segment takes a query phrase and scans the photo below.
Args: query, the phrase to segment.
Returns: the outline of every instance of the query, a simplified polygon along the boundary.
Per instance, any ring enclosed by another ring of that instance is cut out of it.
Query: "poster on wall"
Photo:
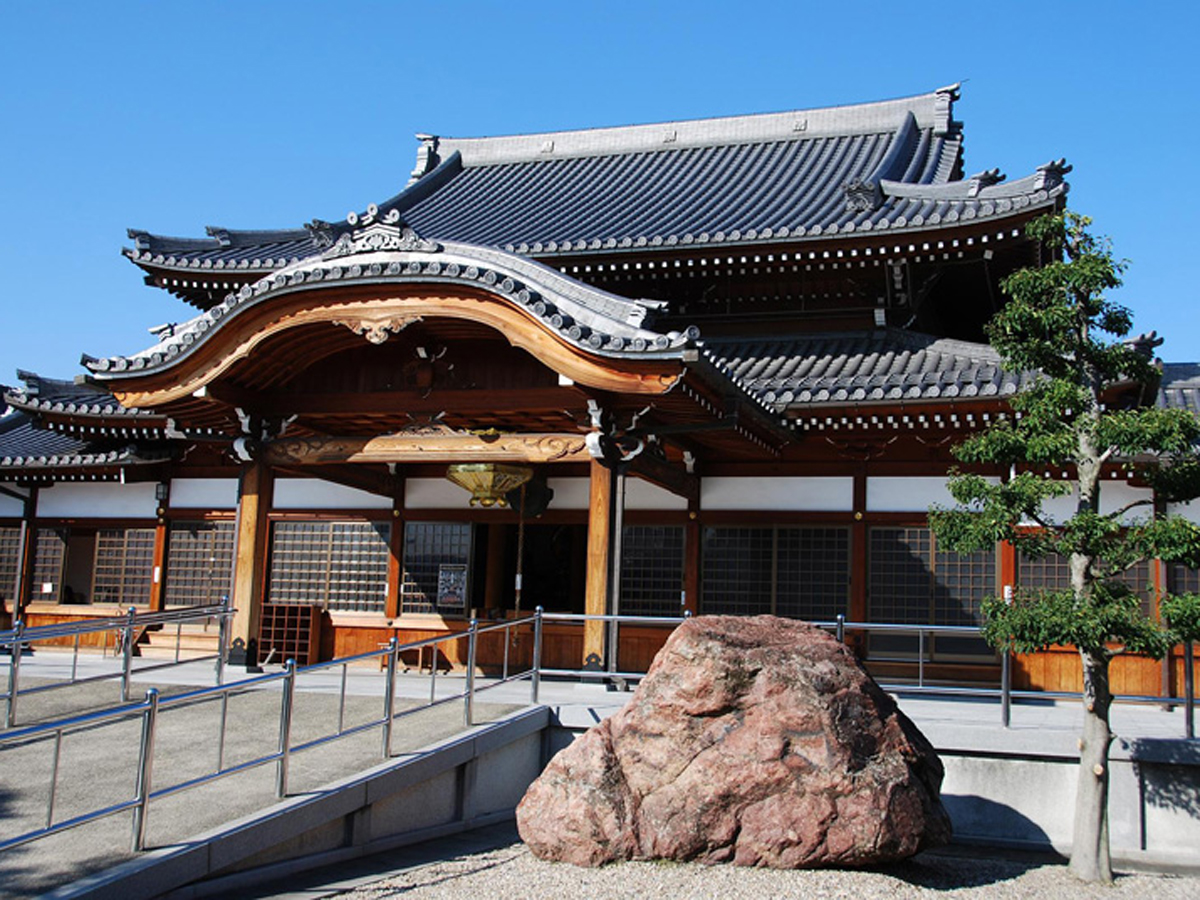
[[[467,590],[467,566],[460,564],[443,564],[439,566],[438,583],[438,606],[454,609],[464,609]]]

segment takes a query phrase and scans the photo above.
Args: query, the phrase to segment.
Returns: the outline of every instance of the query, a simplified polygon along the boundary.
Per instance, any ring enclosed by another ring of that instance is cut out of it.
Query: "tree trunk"
[[[1109,659],[1103,652],[1091,653],[1081,650],[1083,674],[1084,727],[1080,747],[1080,758],[1072,848],[1069,869],[1073,875],[1085,881],[1112,883],[1112,874],[1109,847],[1107,804],[1109,782],[1108,757],[1112,736],[1109,723],[1111,696],[1109,690]]]

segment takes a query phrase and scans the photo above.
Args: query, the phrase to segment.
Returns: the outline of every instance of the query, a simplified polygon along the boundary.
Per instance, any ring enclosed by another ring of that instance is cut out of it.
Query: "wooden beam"
[[[598,460],[591,460],[587,556],[587,571],[585,593],[585,615],[605,615],[608,611],[610,560],[612,545],[612,510],[614,471],[604,466]],[[587,669],[602,669],[604,664],[604,644],[605,624],[600,621],[587,621],[584,626],[583,667]]]
[[[309,416],[376,414],[410,414],[414,417],[423,417],[450,410],[460,415],[476,413],[522,413],[557,412],[574,407],[582,418],[584,405],[579,391],[571,388],[552,387],[502,390],[485,389],[416,391],[408,390],[365,392],[288,394],[274,393],[260,395],[261,404],[242,408],[270,417],[286,417],[294,414]]]
[[[661,458],[643,453],[635,457],[630,466],[629,473],[688,500],[690,504],[694,502],[698,503],[699,495],[699,480],[694,474],[689,474],[682,465],[675,465]]]
[[[268,514],[272,501],[273,478],[270,468],[262,460],[246,464],[241,473],[236,526],[236,552],[233,591],[233,601],[236,611],[232,625],[229,663],[254,668],[258,663],[258,641],[264,598],[264,572],[267,558]]]
[[[539,463],[586,461],[590,459],[583,435],[558,433],[516,433],[482,437],[449,429],[432,428],[369,438],[355,437],[333,437],[287,438],[271,442],[265,449],[264,459],[272,465],[283,466],[389,462],[406,463],[452,461]]]

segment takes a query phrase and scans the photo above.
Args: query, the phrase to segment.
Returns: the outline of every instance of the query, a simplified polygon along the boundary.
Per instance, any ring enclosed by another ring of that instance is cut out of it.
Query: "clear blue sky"
[[[965,122],[967,171],[998,167],[1013,179],[1060,155],[1073,164],[1071,199],[1132,263],[1119,298],[1135,310],[1138,330],[1156,329],[1168,339],[1161,352],[1168,361],[1200,360],[1197,277],[1193,274],[1200,98],[1196,42],[1200,16],[1195,3],[1007,2],[973,10],[971,4],[712,2],[349,2],[59,3],[7,0],[0,29],[0,305],[0,383],[14,384],[17,367],[63,378],[79,372],[79,354],[129,353],[151,344],[147,326],[190,318],[190,307],[142,283],[140,271],[119,255],[127,227],[198,238],[208,224],[239,228],[295,227],[314,217],[335,219],[395,193],[413,167],[416,131],[468,136],[633,123],[851,103],[924,92],[957,80],[965,83],[956,115]]]

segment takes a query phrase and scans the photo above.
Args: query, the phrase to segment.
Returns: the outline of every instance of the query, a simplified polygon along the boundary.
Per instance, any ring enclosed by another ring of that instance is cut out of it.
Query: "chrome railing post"
[[[387,650],[387,680],[385,684],[384,707],[384,722],[382,740],[382,755],[384,759],[390,759],[392,751],[392,741],[394,718],[395,682],[397,670],[398,648],[397,638],[393,636],[390,640]]]
[[[341,735],[344,729],[344,720],[348,671],[348,664],[342,663],[341,670],[339,699],[337,729],[336,734]]]
[[[22,651],[22,641],[24,630],[24,623],[21,619],[17,619],[14,629],[13,642],[10,646],[10,669],[9,673],[5,723],[8,728],[14,727],[16,720],[16,712],[19,684],[19,674]]]
[[[145,848],[149,797],[151,793],[152,772],[159,693],[156,688],[149,688],[146,695],[147,706],[143,716],[143,723],[140,747],[136,791],[137,804],[134,808],[132,846],[133,852],[138,852]]]
[[[543,607],[537,605],[534,616],[534,640],[531,670],[531,703],[537,704],[539,700],[543,638]]]
[[[1185,697],[1185,737],[1190,740],[1195,738],[1194,716],[1195,706],[1194,661],[1194,645],[1192,641],[1187,641],[1184,646],[1184,675]]]
[[[132,661],[134,626],[136,607],[130,606],[127,613],[127,621],[123,628],[123,653],[121,687],[121,702],[128,702]]]
[[[840,643],[845,643],[845,615],[839,613],[836,617],[836,640]]]
[[[287,796],[289,760],[296,674],[296,663],[293,658],[286,661],[281,703],[277,772],[276,776],[276,796],[281,799]]]
[[[61,750],[63,734],[63,728],[58,728],[55,733],[55,741],[51,772],[50,794],[49,794],[45,826],[48,830],[53,823],[57,792],[57,781],[61,756]]]
[[[919,646],[918,667],[918,687],[924,687],[925,651],[925,633],[924,629],[918,629]]]
[[[218,638],[218,651],[216,663],[216,682],[218,686],[223,685],[226,660],[228,654],[229,632],[229,620],[231,612],[229,595],[224,595],[223,600],[224,612],[219,615]]]
[[[509,662],[509,650],[512,627],[507,625],[502,630],[504,646],[502,670],[502,680],[506,682],[508,678]]]
[[[74,683],[76,679],[81,635],[77,632],[74,637],[73,648],[72,666],[71,673],[70,682]]]
[[[1011,656],[1007,650],[1003,650],[1001,661],[1001,710],[1003,727],[1009,728],[1011,717]]]
[[[468,634],[468,647],[465,697],[465,723],[468,728],[473,726],[475,670],[477,649],[478,627],[477,619],[473,618],[469,621]]]
[[[438,647],[440,642],[436,641],[430,645],[431,653],[430,702],[430,706],[436,702],[436,687],[437,667]],[[418,675],[419,673],[422,650],[418,650]]]

